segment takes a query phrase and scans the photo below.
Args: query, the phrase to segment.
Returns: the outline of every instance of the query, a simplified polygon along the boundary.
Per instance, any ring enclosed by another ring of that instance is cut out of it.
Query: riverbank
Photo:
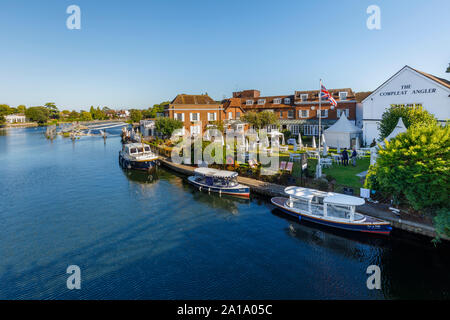
[[[436,232],[434,226],[430,223],[418,221],[407,215],[403,215],[399,217],[394,214],[388,209],[389,205],[367,203],[362,206],[358,207],[358,211],[366,215],[382,219],[391,223],[392,226],[398,229],[432,238],[436,238]],[[286,196],[284,192],[285,187],[277,184],[265,182],[247,177],[238,177],[238,182],[250,187],[251,192],[267,197]],[[161,164],[174,171],[184,175],[192,175],[195,169],[194,167],[180,164],[176,164],[163,157],[160,157]],[[449,241],[450,239],[444,236],[442,239]]]

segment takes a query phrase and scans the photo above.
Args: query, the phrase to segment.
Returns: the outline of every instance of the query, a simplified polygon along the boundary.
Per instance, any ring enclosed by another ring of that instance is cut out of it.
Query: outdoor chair
[[[286,161],[281,161],[280,166],[280,170],[282,171],[286,169]]]

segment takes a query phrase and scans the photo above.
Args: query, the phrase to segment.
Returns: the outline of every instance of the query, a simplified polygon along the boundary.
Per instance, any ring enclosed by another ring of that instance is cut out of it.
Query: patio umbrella
[[[322,145],[326,145],[326,142],[324,134],[322,134],[322,142],[321,140]]]
[[[245,151],[248,152],[249,152],[249,144],[248,140],[245,140]]]
[[[313,148],[317,148],[315,138],[315,136],[313,136],[312,142],[312,146]]]
[[[269,147],[270,145],[269,140],[267,134],[265,137],[264,143],[265,147]]]
[[[301,135],[299,132],[298,140],[298,144],[300,148],[303,148],[302,137],[301,139]]]
[[[356,137],[355,145],[355,149],[359,149],[360,147],[359,137]]]
[[[285,145],[285,138],[283,133],[282,136],[282,145]]]
[[[341,152],[339,142],[338,140],[337,149],[337,153],[340,154]]]

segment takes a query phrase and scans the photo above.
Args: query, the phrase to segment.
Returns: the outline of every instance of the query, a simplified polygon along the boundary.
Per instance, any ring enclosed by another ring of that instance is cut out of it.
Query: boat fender
[[[201,191],[202,187],[199,187],[199,191]]]

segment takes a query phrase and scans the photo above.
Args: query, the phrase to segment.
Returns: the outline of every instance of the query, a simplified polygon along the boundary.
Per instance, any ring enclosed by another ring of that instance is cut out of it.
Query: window
[[[190,121],[192,122],[199,121],[200,119],[200,113],[190,113]]]
[[[347,118],[349,117],[349,109],[338,109],[337,112],[337,117],[340,118],[343,112],[344,112]]]
[[[184,120],[184,113],[175,113],[175,117],[174,117],[175,119],[183,122]]]
[[[307,101],[308,97],[308,94],[301,94],[300,98],[302,99],[300,100],[304,102]]]
[[[290,98],[285,98],[284,100],[284,104],[290,104]]]
[[[347,92],[339,92],[339,99],[342,100],[346,100],[347,98]]]
[[[309,116],[309,110],[299,110],[299,117],[302,118],[308,118]]]
[[[321,112],[321,118],[327,118],[328,116],[328,110],[320,110]],[[319,111],[318,109],[317,116],[319,119]]]
[[[265,99],[258,99],[258,105],[264,105],[265,103]]]
[[[299,133],[299,125],[292,125],[290,128],[291,133],[294,135],[300,134]]]
[[[283,118],[283,111],[280,111],[280,118]]]
[[[276,98],[273,100],[273,104],[281,104],[282,99],[280,98]]]
[[[236,119],[240,119],[240,112],[236,112]]]
[[[292,119],[293,117],[294,119],[294,110],[288,110],[288,118]]]
[[[218,120],[216,118],[216,113],[208,113],[208,121],[214,121]]]
[[[228,112],[228,118],[230,121],[233,117],[233,112]]]
[[[304,125],[303,127],[303,131],[304,135],[311,136],[316,136],[318,135],[318,131],[319,127],[318,125]],[[323,132],[324,126],[321,126],[321,132]]]
[[[246,105],[253,105],[254,101],[252,100],[247,100],[246,103]]]

